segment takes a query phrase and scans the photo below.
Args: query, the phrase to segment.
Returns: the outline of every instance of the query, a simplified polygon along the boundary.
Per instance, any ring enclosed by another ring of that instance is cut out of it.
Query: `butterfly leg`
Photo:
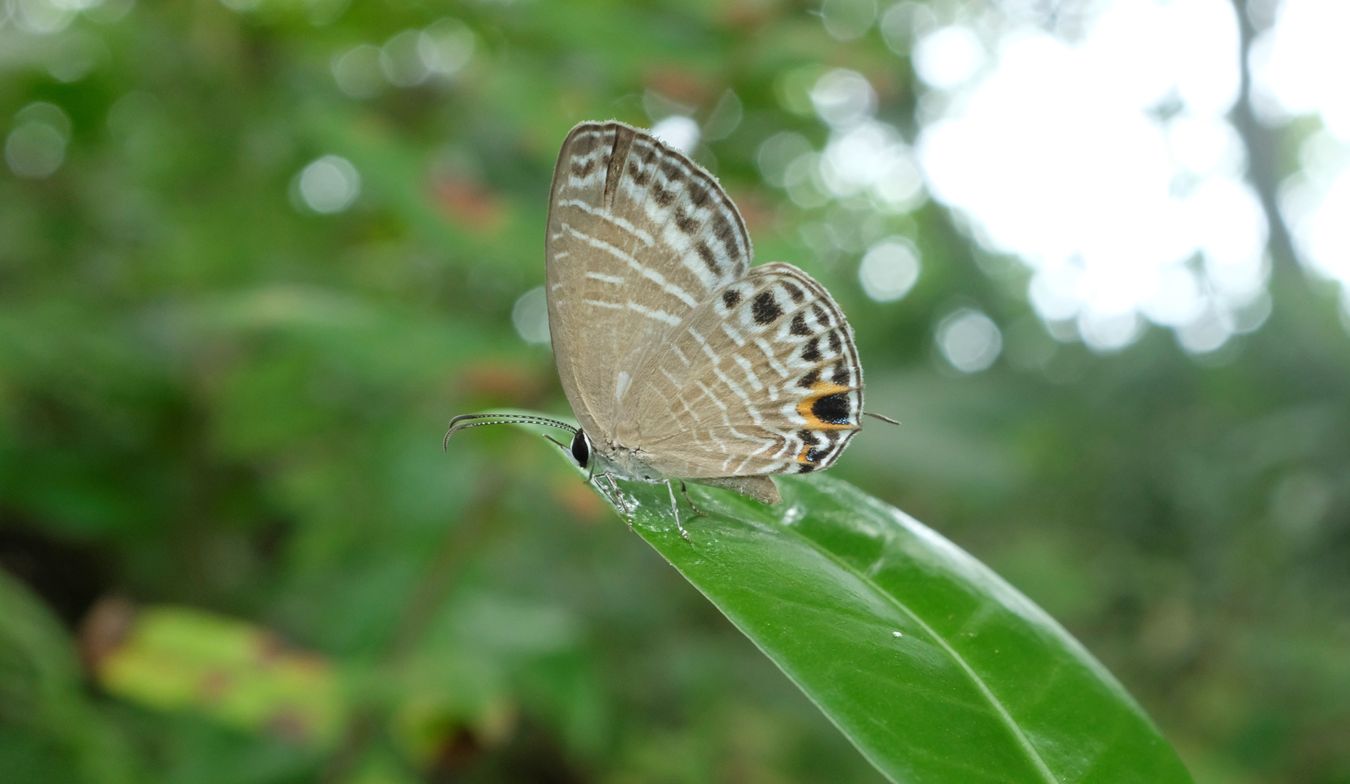
[[[665,483],[667,487],[676,526],[682,538],[687,541],[691,541],[689,534],[683,526],[680,517],[678,505],[675,497],[672,483],[668,479]],[[682,493],[683,491],[683,481],[682,484]]]
[[[631,531],[633,527],[633,519],[634,511],[629,506],[613,475],[609,471],[601,473],[595,483],[611,504],[618,508]],[[602,480],[608,481],[609,491],[603,490],[603,484]]]
[[[601,481],[598,479],[587,478],[587,483],[593,486],[611,506],[620,506],[619,502],[615,499],[614,495],[610,489]]]

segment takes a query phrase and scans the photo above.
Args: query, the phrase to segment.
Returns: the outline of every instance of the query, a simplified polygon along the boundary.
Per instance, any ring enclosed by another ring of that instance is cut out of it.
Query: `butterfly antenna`
[[[484,413],[482,414],[460,414],[451,419],[443,439],[443,451],[448,450],[448,442],[453,435],[459,431],[482,426],[508,424],[529,424],[555,427],[575,434],[577,428],[565,422],[558,420],[535,415],[496,413]]]
[[[869,416],[892,425],[900,425],[899,421],[887,416],[866,411],[862,413],[866,416]]]

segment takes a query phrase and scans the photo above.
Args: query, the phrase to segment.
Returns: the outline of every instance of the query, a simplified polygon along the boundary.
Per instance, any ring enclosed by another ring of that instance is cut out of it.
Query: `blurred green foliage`
[[[9,167],[0,176],[0,766],[9,781],[405,781],[458,777],[480,781],[875,781],[877,774],[761,655],[561,466],[547,445],[516,432],[476,433],[442,456],[437,443],[449,414],[492,406],[565,412],[547,348],[521,340],[512,323],[518,298],[543,282],[543,213],[557,145],[574,122],[614,116],[643,126],[681,106],[709,128],[730,94],[740,121],[694,154],[717,172],[745,213],[761,259],[794,260],[829,286],[853,321],[869,378],[869,407],[904,420],[901,430],[859,438],[836,472],[939,528],[1049,610],[1127,685],[1202,780],[1350,782],[1350,438],[1350,343],[1332,297],[1273,248],[1272,315],[1262,328],[1197,361],[1160,331],[1105,357],[1050,337],[1026,302],[1024,268],[978,249],[939,204],[888,214],[855,200],[798,205],[766,181],[756,162],[762,141],[788,129],[819,145],[827,135],[804,94],[832,66],[864,73],[879,94],[879,115],[910,135],[925,90],[876,32],[846,44],[829,36],[811,4],[764,2],[345,4],[340,0],[150,3],[11,1],[0,10],[0,116]],[[147,617],[177,606],[318,657],[347,709],[331,749],[281,723],[222,720],[207,696],[169,708],[121,698],[100,669]],[[871,302],[857,285],[857,253],[819,241],[871,220],[922,249],[923,276],[901,303]],[[965,303],[983,309],[1003,328],[1006,360],[975,376],[953,373],[932,347],[935,322]],[[354,202],[333,213],[316,212],[301,172],[334,154],[360,174]],[[56,134],[13,136],[21,113],[41,112]],[[435,33],[424,55],[404,30]]]

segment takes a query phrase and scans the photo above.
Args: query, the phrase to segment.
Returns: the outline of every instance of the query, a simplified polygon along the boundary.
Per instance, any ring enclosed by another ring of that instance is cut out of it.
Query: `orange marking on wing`
[[[817,401],[830,395],[854,391],[857,388],[840,385],[829,381],[822,380],[817,382],[810,388],[810,393],[798,403],[796,411],[806,420],[805,428],[819,430],[859,430],[859,425],[849,423],[838,423],[826,422],[815,415],[813,408]],[[799,456],[799,462],[805,462]]]

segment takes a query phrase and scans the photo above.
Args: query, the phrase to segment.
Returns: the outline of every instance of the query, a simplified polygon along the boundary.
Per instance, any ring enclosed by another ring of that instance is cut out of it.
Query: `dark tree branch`
[[[1268,247],[1273,260],[1273,274],[1282,277],[1296,277],[1285,273],[1299,272],[1300,259],[1288,227],[1280,211],[1277,198],[1280,179],[1279,156],[1280,133],[1258,121],[1253,107],[1250,56],[1253,39],[1264,30],[1256,29],[1252,16],[1248,12],[1249,0],[1232,0],[1240,31],[1240,91],[1238,99],[1230,113],[1230,119],[1246,147],[1249,162],[1248,179],[1258,196],[1269,227]]]

